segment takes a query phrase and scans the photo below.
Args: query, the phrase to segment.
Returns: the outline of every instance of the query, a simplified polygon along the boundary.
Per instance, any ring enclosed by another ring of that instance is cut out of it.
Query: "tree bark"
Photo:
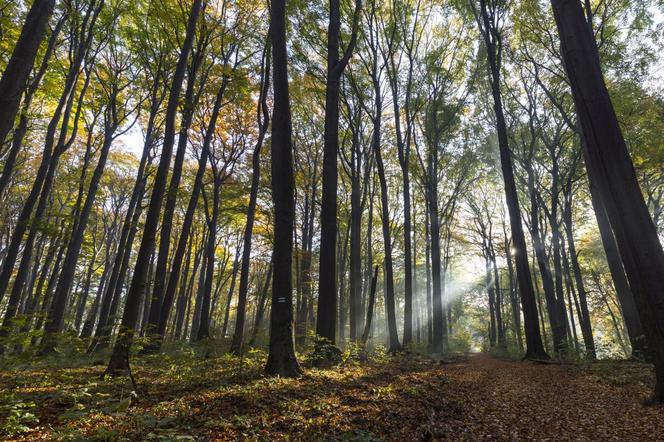
[[[32,70],[37,53],[47,31],[47,25],[55,6],[55,0],[34,0],[27,16],[19,37],[9,60],[0,79],[0,144],[4,143],[13,126],[21,98],[26,86],[29,74]]]
[[[271,177],[274,211],[273,274],[269,350],[265,371],[268,375],[287,377],[298,377],[303,372],[295,356],[292,287],[293,230],[295,214],[292,129],[287,66],[288,58],[286,32],[286,0],[273,0],[271,7],[271,29],[273,60],[273,114],[271,156]],[[334,321],[332,331],[334,334]]]
[[[602,74],[596,42],[585,19],[580,3],[574,0],[551,0],[561,42],[562,52],[585,142],[583,146],[585,159],[590,182],[597,187],[613,230],[641,320],[653,355],[656,377],[653,402],[664,402],[664,253],[651,217],[639,187],[635,172]]]
[[[496,21],[490,17],[487,9],[486,0],[480,0],[481,11],[475,10],[475,14],[486,45],[492,94],[494,103],[494,110],[496,118],[501,166],[505,187],[506,201],[509,213],[513,244],[515,251],[515,262],[521,297],[524,320],[527,348],[525,357],[533,359],[547,359],[540,332],[538,320],[537,303],[533,289],[532,278],[529,266],[526,243],[522,225],[521,216],[508,138],[508,132],[504,114],[500,82],[500,76],[502,49],[500,30],[495,27]]]
[[[175,129],[175,120],[186,69],[187,62],[192,46],[202,0],[194,0],[189,15],[185,39],[178,60],[172,82],[165,118],[165,133],[161,156],[145,221],[145,225],[141,242],[137,256],[134,272],[128,293],[118,337],[106,371],[112,375],[129,369],[129,352],[133,338],[140,302],[144,293],[150,256],[154,250],[156,233],[158,225],[174,143]]]
[[[343,56],[340,58],[339,49],[341,24],[340,11],[340,0],[329,0],[330,10],[327,38],[327,71],[325,113],[322,183],[320,251],[319,266],[319,291],[316,330],[317,335],[325,339],[331,344],[335,344],[335,333],[337,325],[337,265],[336,261],[337,243],[337,194],[338,168],[337,159],[339,147],[339,114],[340,80],[354,49],[357,36],[359,15],[362,0],[356,0],[356,5],[351,38]]]
[[[246,318],[249,272],[251,257],[253,230],[261,172],[260,163],[260,156],[263,143],[269,126],[270,116],[267,100],[270,83],[271,48],[270,29],[265,43],[261,74],[261,87],[257,112],[258,136],[252,157],[252,177],[247,217],[244,230],[242,258],[238,296],[238,302],[235,328],[230,348],[230,352],[237,355],[241,355],[244,338],[244,331]]]

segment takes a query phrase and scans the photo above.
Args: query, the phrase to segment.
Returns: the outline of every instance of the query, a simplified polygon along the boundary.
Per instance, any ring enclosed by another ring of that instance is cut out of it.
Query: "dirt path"
[[[627,441],[664,440],[664,408],[643,407],[639,402],[647,393],[647,387],[637,382],[628,374],[620,373],[625,377],[613,381],[597,374],[569,366],[514,362],[502,360],[483,355],[472,355],[463,362],[444,366],[437,370],[449,380],[444,394],[450,394],[456,397],[460,403],[460,414],[447,420],[439,420],[431,427],[434,438],[462,439],[537,440],[605,440]]]

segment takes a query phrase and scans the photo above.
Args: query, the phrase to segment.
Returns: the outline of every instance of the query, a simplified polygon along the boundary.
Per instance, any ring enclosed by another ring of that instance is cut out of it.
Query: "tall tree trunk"
[[[260,167],[260,155],[265,136],[269,127],[270,115],[267,100],[270,82],[271,49],[270,30],[268,30],[268,35],[265,43],[261,73],[261,87],[257,112],[258,136],[252,157],[252,177],[249,201],[243,239],[242,262],[241,266],[235,329],[230,347],[230,352],[237,355],[241,355],[244,338],[244,331],[246,319],[247,301],[253,230],[261,172]]]
[[[553,339],[553,344],[555,353],[560,354],[564,353],[567,346],[565,325],[560,317],[553,276],[551,271],[549,259],[546,250],[546,246],[540,232],[540,217],[538,199],[536,194],[534,172],[529,167],[528,172],[528,187],[530,195],[531,204],[530,211],[530,227],[534,250],[542,280],[542,285],[544,292],[549,320]]]
[[[221,197],[222,177],[217,175],[217,171],[214,171],[214,185],[212,203],[212,216],[208,223],[208,235],[206,249],[206,264],[205,279],[203,293],[201,300],[201,308],[199,326],[195,341],[201,341],[210,338],[210,308],[214,275],[215,254],[217,241],[217,232],[219,213],[219,206]]]
[[[173,77],[165,118],[165,133],[159,165],[155,177],[154,186],[146,216],[143,234],[130,287],[128,292],[120,329],[107,369],[108,374],[129,370],[129,352],[133,338],[140,302],[144,293],[150,256],[154,250],[156,233],[158,225],[174,143],[175,131],[175,120],[186,69],[187,62],[192,46],[202,0],[194,0],[188,19],[185,39],[181,50]]]
[[[579,320],[587,356],[590,359],[595,359],[596,355],[592,328],[588,306],[585,286],[581,272],[573,234],[573,228],[571,200],[567,200],[563,212],[564,224],[570,259],[578,293],[580,312]],[[621,268],[622,275],[624,279],[624,272]],[[611,233],[609,225],[609,233]]]
[[[0,82],[0,144],[4,143],[13,126],[21,98],[27,84],[28,77],[33,68],[34,62],[41,43],[46,35],[48,22],[53,12],[55,5],[55,0],[37,0],[33,1],[12,54],[4,69]]]
[[[362,217],[360,178],[359,139],[358,134],[354,133],[351,157],[352,168],[351,173],[351,203],[350,226],[350,257],[349,280],[349,338],[351,342],[355,342],[358,336],[358,327],[361,321],[360,317],[362,284],[361,241]]]
[[[439,209],[438,194],[438,146],[435,144],[429,148],[427,171],[428,175],[427,180],[427,196],[430,240],[431,244],[429,249],[431,257],[431,276],[432,288],[431,299],[432,349],[434,353],[442,353],[447,350],[447,330],[446,317],[443,299],[443,286],[444,282],[441,277],[441,255]]]
[[[543,345],[538,322],[537,303],[534,292],[528,259],[528,254],[522,225],[521,216],[508,138],[508,132],[504,114],[500,81],[502,54],[502,46],[500,30],[496,28],[495,15],[492,19],[487,8],[486,0],[480,0],[480,11],[474,11],[486,45],[491,87],[494,104],[499,145],[501,166],[504,182],[506,198],[509,213],[513,244],[515,251],[515,260],[523,310],[527,349],[525,357],[533,359],[548,359]],[[492,10],[493,15],[502,11]]]
[[[161,339],[158,331],[165,295],[165,284],[168,278],[167,268],[173,221],[176,207],[178,193],[184,162],[188,139],[188,132],[193,120],[195,107],[200,94],[196,91],[196,79],[199,68],[205,53],[204,43],[206,38],[202,36],[191,57],[191,64],[188,75],[177,145],[170,182],[166,194],[166,199],[162,218],[156,267],[154,273],[155,277],[153,291],[147,295],[152,298],[147,325],[147,333],[153,342],[144,348],[148,353],[158,350]],[[186,239],[188,234],[183,234]],[[172,298],[168,302],[172,303]],[[153,336],[156,332],[158,336]]]
[[[287,63],[288,59],[286,33],[285,0],[273,0],[270,8],[273,55],[273,96],[274,101],[272,131],[271,158],[271,172],[272,196],[274,207],[274,236],[272,265],[273,271],[269,351],[265,371],[270,375],[289,377],[296,377],[303,373],[296,358],[294,346],[294,336],[292,274],[293,233],[295,210],[291,112],[290,106]],[[334,322],[332,322],[332,334],[334,334]],[[337,161],[335,152],[333,161]],[[335,277],[332,273],[332,283]]]
[[[157,327],[157,333],[158,339],[155,344],[157,348],[161,345],[166,329],[176,290],[180,276],[182,262],[187,247],[188,237],[193,225],[194,217],[200,194],[202,190],[204,176],[214,132],[216,126],[228,80],[224,78],[216,96],[211,116],[207,126],[202,148],[199,160],[198,167],[182,226],[179,239],[171,265],[171,269],[166,286],[166,291],[160,304],[161,310]]]
[[[392,254],[392,242],[390,225],[389,202],[388,188],[382,156],[381,149],[382,102],[380,86],[376,77],[374,77],[374,100],[375,114],[373,118],[373,126],[372,147],[376,161],[376,166],[379,178],[381,194],[381,215],[384,249],[385,258],[384,256],[385,301],[386,315],[389,338],[389,351],[394,352],[398,351],[402,348],[399,342],[397,329]]]
[[[85,231],[87,227],[88,220],[91,213],[113,139],[115,131],[119,125],[119,121],[107,122],[99,159],[90,181],[85,202],[83,206],[76,225],[76,229],[71,236],[62,269],[54,296],[54,300],[49,311],[45,327],[45,333],[41,353],[48,353],[54,350],[55,341],[51,337],[62,330],[64,315],[64,307],[67,301],[67,295],[73,283],[76,264],[84,238]],[[115,108],[115,95],[109,105]],[[118,113],[114,109],[113,116]]]
[[[425,261],[426,283],[426,302],[427,324],[427,341],[430,347],[433,348],[433,316],[432,293],[431,260],[431,247],[430,222],[429,207],[427,208],[425,216]],[[427,206],[428,206],[428,198],[427,196]]]
[[[337,205],[338,168],[337,159],[339,147],[339,115],[340,81],[346,66],[352,54],[356,41],[361,0],[356,0],[356,5],[351,38],[342,58],[339,53],[341,24],[340,0],[329,0],[330,7],[327,40],[327,71],[325,113],[322,184],[320,252],[319,265],[319,290],[316,333],[334,345],[337,322],[337,264],[335,259],[337,250]]]
[[[610,221],[641,319],[655,363],[656,381],[653,398],[654,402],[664,402],[664,252],[641,192],[631,160],[602,74],[596,42],[585,19],[580,3],[573,0],[551,0],[561,42],[562,52],[585,142],[583,148],[589,179],[592,184],[596,185]]]
[[[390,56],[386,62],[392,95],[396,140],[399,162],[402,174],[402,192],[404,221],[403,219],[404,263],[404,329],[403,342],[404,346],[412,342],[413,330],[412,320],[413,316],[413,281],[412,258],[412,243],[410,179],[410,149],[409,142],[405,144],[401,126],[401,109],[399,103],[399,90],[398,69],[394,62],[394,57]]]

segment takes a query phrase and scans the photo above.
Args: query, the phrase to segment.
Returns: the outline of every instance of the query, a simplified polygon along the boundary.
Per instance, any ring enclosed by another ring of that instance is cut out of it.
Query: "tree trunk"
[[[639,314],[655,363],[656,379],[653,400],[660,403],[664,401],[664,253],[651,217],[640,190],[632,162],[625,144],[609,94],[603,79],[596,42],[584,17],[581,4],[574,0],[551,0],[561,42],[563,56],[584,138],[584,154],[590,183],[596,185],[610,221],[633,293]]]
[[[380,96],[381,91],[374,80],[374,86],[375,114],[374,119],[372,144],[375,156],[381,191],[381,215],[384,247],[385,287],[385,301],[386,315],[389,338],[389,352],[395,352],[401,350],[401,346],[399,342],[397,329],[392,254],[392,241],[390,227],[389,200],[388,189],[382,157],[381,148],[382,100]]]
[[[56,290],[53,303],[50,308],[45,327],[45,336],[41,351],[43,353],[50,353],[53,349],[56,342],[48,336],[62,331],[64,316],[64,307],[67,301],[67,295],[73,283],[76,264],[84,238],[85,231],[87,227],[88,220],[91,213],[113,139],[113,135],[118,125],[117,121],[107,125],[103,143],[97,165],[94,171],[89,184],[86,199],[76,224],[76,230],[71,236]],[[114,102],[108,105],[115,107],[115,97],[111,97]]]
[[[337,264],[335,259],[337,248],[337,205],[338,168],[337,159],[339,147],[339,114],[340,80],[354,48],[357,34],[359,10],[362,0],[357,0],[351,38],[343,56],[339,54],[341,24],[340,0],[329,0],[330,7],[327,40],[327,70],[322,183],[321,222],[319,270],[319,292],[316,328],[316,334],[335,345],[335,333],[337,325]]]
[[[570,259],[578,293],[580,312],[581,314],[579,319],[583,338],[587,356],[590,359],[595,359],[596,355],[595,350],[593,334],[589,311],[587,302],[586,291],[578,259],[573,233],[572,213],[571,200],[565,206],[563,213],[567,241]],[[623,279],[624,273],[621,268]]]
[[[265,370],[269,375],[287,377],[296,377],[303,373],[296,358],[294,346],[294,332],[292,286],[293,231],[295,214],[292,129],[287,66],[288,58],[286,34],[285,0],[273,0],[271,7],[271,25],[273,53],[273,114],[271,156],[271,172],[272,196],[274,207],[274,235],[272,264],[273,270],[269,352]],[[331,327],[334,335],[334,320]],[[333,160],[336,165],[336,151]]]
[[[198,44],[191,57],[192,61],[187,78],[187,85],[184,100],[178,139],[178,143],[169,185],[166,194],[166,199],[162,218],[156,267],[154,273],[155,277],[153,290],[147,294],[152,298],[150,305],[147,327],[147,335],[151,337],[152,342],[145,347],[146,352],[158,351],[161,339],[159,328],[165,295],[165,284],[168,278],[167,268],[173,221],[176,207],[178,191],[182,174],[188,139],[188,132],[193,120],[195,107],[200,94],[196,91],[196,79],[199,67],[205,54],[204,44],[205,38],[201,37]],[[185,232],[184,237],[189,237]],[[173,303],[171,298],[168,303]],[[156,332],[158,336],[153,336]]]
[[[525,357],[535,359],[548,359],[543,345],[538,322],[537,301],[535,297],[529,265],[526,243],[522,225],[521,216],[509,144],[508,131],[504,115],[500,82],[500,77],[502,50],[502,44],[500,38],[500,30],[495,28],[496,23],[490,17],[487,8],[486,0],[480,0],[481,12],[476,11],[476,17],[486,44],[492,94],[493,98],[499,144],[500,160],[511,227],[513,246],[515,250],[515,261],[523,311],[527,348]]]
[[[371,284],[369,294],[369,298],[367,307],[366,318],[363,332],[361,338],[361,343],[365,345],[369,337],[371,329],[373,315],[376,295],[377,279],[378,278],[379,266],[375,266],[374,274],[371,280]]]
[[[29,75],[33,68],[34,62],[41,43],[47,31],[48,22],[54,10],[55,0],[36,0],[33,1],[12,54],[4,69],[0,82],[0,144],[4,143],[13,126],[21,98],[26,86]]]
[[[221,195],[222,177],[216,176],[215,170],[214,186],[212,202],[212,215],[208,225],[208,235],[206,249],[206,266],[204,288],[201,300],[201,307],[199,325],[195,341],[201,341],[210,338],[210,307],[212,292],[212,288],[214,277],[214,270],[217,232],[219,213],[219,207]]]
[[[165,132],[160,161],[155,177],[154,185],[146,216],[143,234],[130,287],[127,296],[119,334],[106,370],[110,374],[129,370],[129,352],[133,338],[140,302],[144,293],[150,256],[154,250],[156,233],[163,201],[174,142],[175,130],[175,120],[186,69],[187,61],[192,46],[202,0],[194,0],[188,19],[186,34],[173,77],[165,118]]]
[[[161,310],[157,327],[157,333],[158,339],[154,344],[158,350],[161,345],[165,333],[180,275],[182,262],[186,251],[189,234],[191,230],[198,201],[202,189],[207,160],[210,154],[210,148],[214,132],[220,111],[224,94],[228,81],[224,78],[216,96],[211,116],[207,127],[199,160],[198,167],[182,226],[177,246],[171,265],[171,269],[166,286],[166,291],[160,305]]]
[[[630,341],[633,356],[640,359],[647,358],[649,353],[644,329],[641,323],[631,288],[627,279],[616,241],[602,201],[595,186],[590,185],[591,198],[607,261],[611,274],[617,297],[620,303],[622,314]]]
[[[231,353],[238,355],[242,354],[246,316],[250,261],[251,261],[252,238],[260,179],[260,155],[265,136],[269,127],[270,115],[267,100],[270,83],[271,45],[269,29],[264,49],[261,74],[261,87],[257,112],[258,136],[252,157],[252,177],[249,202],[244,232],[242,258],[238,296],[238,303],[235,328],[230,348]]]

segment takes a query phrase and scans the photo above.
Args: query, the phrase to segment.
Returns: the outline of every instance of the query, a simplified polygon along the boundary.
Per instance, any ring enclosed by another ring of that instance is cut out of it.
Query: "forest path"
[[[448,380],[442,394],[449,394],[458,401],[460,409],[457,415],[445,420],[434,420],[431,430],[432,437],[454,440],[496,439],[501,440],[605,440],[627,441],[664,440],[664,407],[645,407],[639,402],[647,397],[648,387],[643,364],[619,363],[597,363],[588,368],[573,365],[547,364],[506,360],[475,353],[460,362],[441,366],[438,372]]]
[[[313,369],[305,359],[305,375],[299,379],[277,379],[264,376],[265,357],[260,353],[242,360],[225,355],[204,359],[195,356],[136,358],[133,370],[139,386],[140,400],[128,407],[121,402],[127,395],[128,379],[99,380],[104,366],[54,367],[47,368],[25,367],[0,372],[0,424],[11,404],[32,402],[39,422],[11,438],[0,425],[0,440],[66,440],[323,441],[364,442],[387,441],[409,442],[437,440],[464,441],[489,440],[511,441],[534,440],[561,441],[571,440],[634,441],[664,440],[664,407],[645,407],[639,402],[647,397],[654,376],[650,365],[628,362],[598,362],[590,364],[544,364],[501,359],[479,353],[458,357],[443,363],[413,355],[374,354],[369,362],[349,362],[327,369]]]

